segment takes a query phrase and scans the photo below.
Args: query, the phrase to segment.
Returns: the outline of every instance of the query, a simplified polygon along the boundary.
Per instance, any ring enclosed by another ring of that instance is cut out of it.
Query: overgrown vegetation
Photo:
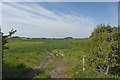
[[[106,25],[102,24],[98,26],[97,26],[92,33],[90,37],[90,50],[91,48],[90,52],[88,60],[89,59],[88,61],[90,61],[90,64],[94,69],[95,70],[103,72],[106,74],[110,73],[120,75],[120,56],[119,52],[118,43],[120,35],[118,31],[118,27],[111,27],[110,25],[104,26]]]
[[[5,53],[3,51],[6,49],[8,49],[8,47],[4,45],[9,42],[7,41],[8,37],[10,37],[18,30],[14,30],[12,29],[9,33],[8,35],[4,35],[2,34],[4,33],[0,33],[1,34],[3,35],[1,35],[2,37],[2,53]]]
[[[90,37],[91,38],[77,39],[70,38],[64,39],[58,39],[30,38],[22,38],[18,37],[10,38],[8,39],[8,43],[4,45],[9,47],[9,49],[8,50],[4,49],[4,53],[3,60],[4,61],[3,68],[3,78],[19,78],[21,77],[28,72],[32,70],[35,66],[39,66],[40,65],[42,61],[48,61],[48,58],[45,56],[50,56],[49,52],[55,54],[55,51],[57,51],[63,54],[66,59],[64,63],[64,64],[67,68],[65,72],[68,76],[68,78],[118,78],[120,74],[120,58],[118,44],[120,34],[118,32],[118,27],[111,27],[110,25],[104,26],[106,25],[102,24],[98,26],[97,26],[92,33]],[[58,56],[59,57],[56,56],[55,60],[54,60],[47,65],[40,74],[38,74],[33,78],[49,78],[49,72],[54,68],[56,63],[62,59],[62,58]],[[82,63],[83,55],[85,55],[85,62],[86,66],[85,67],[85,71],[83,71],[83,67]]]
[[[46,61],[49,59],[45,57],[47,56],[51,56],[49,54],[50,51],[51,53],[51,50],[56,49],[71,49],[72,47],[73,46],[68,43],[65,42],[67,41],[61,40],[50,40],[44,39],[34,38],[30,39],[24,38],[9,38],[8,40],[8,44],[4,45],[9,47],[9,49],[8,50],[4,50],[5,53],[4,54],[3,58],[5,65],[3,65],[3,78],[14,78],[12,77],[16,78],[19,77],[19,78],[25,74],[26,73],[30,71],[35,66],[39,66],[41,63],[41,61]],[[11,66],[8,66],[9,65]]]

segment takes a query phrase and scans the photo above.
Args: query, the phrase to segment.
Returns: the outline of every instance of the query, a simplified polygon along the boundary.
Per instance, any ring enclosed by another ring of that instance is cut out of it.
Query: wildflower
[[[78,72],[75,73],[78,74]]]

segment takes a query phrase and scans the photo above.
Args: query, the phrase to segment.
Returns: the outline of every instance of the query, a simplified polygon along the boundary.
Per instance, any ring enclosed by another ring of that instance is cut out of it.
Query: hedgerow
[[[120,57],[118,45],[120,35],[118,29],[118,27],[111,27],[110,25],[106,25],[106,27],[104,24],[100,24],[102,25],[99,25],[95,28],[90,37],[90,53],[88,57],[89,65],[93,67],[91,68],[94,68],[94,70],[105,72],[105,74],[111,73],[114,74],[120,75]]]

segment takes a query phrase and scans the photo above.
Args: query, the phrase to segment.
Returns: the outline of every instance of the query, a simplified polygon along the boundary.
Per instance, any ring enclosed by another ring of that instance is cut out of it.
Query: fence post
[[[83,73],[85,70],[85,55],[83,55]]]

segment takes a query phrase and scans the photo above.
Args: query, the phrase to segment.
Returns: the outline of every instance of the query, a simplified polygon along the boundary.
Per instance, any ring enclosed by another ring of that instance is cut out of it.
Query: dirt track
[[[68,75],[64,74],[64,72],[66,68],[63,63],[64,63],[65,59],[64,57],[60,62],[57,63],[55,68],[49,73],[50,78],[66,78],[67,76]]]
[[[56,58],[52,56],[48,56],[48,61],[47,62],[43,61],[41,62],[40,66],[35,66],[32,71],[29,72],[23,76],[21,77],[24,78],[31,78],[31,79],[35,77],[37,75],[41,73],[42,73],[42,71],[46,66],[47,64],[55,59]]]
[[[35,77],[37,75],[41,73],[42,73],[42,71],[46,66],[47,64],[55,59],[55,56],[51,53],[49,54],[52,56],[46,56],[48,57],[48,61],[47,62],[43,61],[41,62],[40,66],[35,66],[32,71],[29,72],[23,76],[21,77],[24,78],[31,78],[31,79]],[[66,68],[63,63],[64,63],[65,59],[65,57],[63,57],[63,59],[59,62],[57,63],[55,67],[49,74],[50,77],[48,78],[65,78],[68,76],[64,74],[64,72]]]

